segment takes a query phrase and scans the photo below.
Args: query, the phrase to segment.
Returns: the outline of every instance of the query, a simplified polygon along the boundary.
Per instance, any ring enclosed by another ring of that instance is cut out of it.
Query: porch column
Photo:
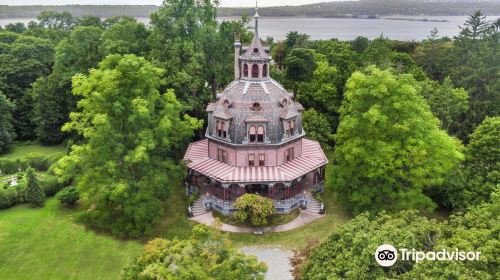
[[[290,196],[290,188],[291,184],[289,183],[285,183],[285,197],[287,200]]]
[[[228,200],[229,184],[222,184],[223,192],[223,200],[224,202],[228,201]]]
[[[268,185],[269,195],[271,199],[274,199],[274,194],[275,192],[274,187],[275,183],[271,183],[269,184]]]
[[[298,195],[301,191],[302,177],[299,177],[297,180],[297,193]]]
[[[240,195],[245,193],[245,184],[239,183],[241,184],[237,184],[239,185],[239,190],[237,194]]]

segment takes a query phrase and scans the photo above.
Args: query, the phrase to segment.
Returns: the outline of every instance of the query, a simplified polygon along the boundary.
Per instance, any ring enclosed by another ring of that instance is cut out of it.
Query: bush
[[[26,174],[27,185],[26,194],[26,201],[31,203],[34,207],[39,207],[43,206],[46,197],[44,192],[40,187],[39,183],[36,177],[35,170],[31,167],[27,169]]]
[[[17,160],[9,159],[0,159],[0,169],[2,172],[2,174],[10,174],[17,173],[18,171],[18,167],[16,161]]]
[[[58,177],[56,176],[45,174],[47,175],[45,175],[39,179],[39,184],[46,196],[52,196],[54,195],[64,188],[64,185],[58,181]]]
[[[272,200],[268,198],[255,194],[245,194],[236,199],[234,206],[239,210],[235,214],[236,217],[242,221],[247,222],[251,222],[252,225],[263,225],[267,224],[269,216],[273,213],[274,209],[274,205]]]
[[[22,166],[25,170],[29,167],[31,167],[39,171],[46,171],[50,166],[50,164],[47,157],[42,154],[36,153],[31,153],[27,155],[26,156],[26,157],[21,160]]]
[[[193,203],[199,199],[200,195],[199,191],[194,192],[192,195],[191,194],[188,200],[189,204],[189,205],[193,205]]]
[[[25,202],[25,196],[26,186],[25,182],[21,182],[19,185],[15,186],[9,186],[8,184],[4,184],[0,189],[0,209],[6,209],[11,207],[17,204]]]
[[[57,193],[56,198],[63,204],[69,205],[73,205],[75,202],[79,200],[79,193],[75,187],[70,186],[63,189]]]

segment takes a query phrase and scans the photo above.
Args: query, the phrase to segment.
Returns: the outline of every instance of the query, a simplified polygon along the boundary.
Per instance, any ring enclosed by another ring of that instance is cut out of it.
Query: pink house
[[[208,114],[208,123],[205,139],[190,144],[184,156],[189,172],[186,184],[187,193],[200,192],[207,206],[224,214],[229,214],[236,210],[231,206],[236,198],[245,193],[256,193],[273,199],[277,213],[287,213],[297,207],[306,205],[309,192],[313,189],[323,189],[325,167],[328,161],[318,142],[306,139],[301,120],[302,105],[293,100],[293,94],[288,92],[277,82],[269,76],[269,48],[263,47],[258,34],[258,15],[256,11],[255,17],[255,34],[250,46],[242,49],[239,40],[234,43],[235,50],[234,81],[218,94],[216,102],[208,104],[206,110]]]

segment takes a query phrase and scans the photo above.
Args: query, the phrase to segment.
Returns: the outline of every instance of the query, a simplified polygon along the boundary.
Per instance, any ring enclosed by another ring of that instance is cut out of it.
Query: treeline
[[[288,6],[264,7],[259,9],[259,15],[269,17],[340,17],[375,16],[404,15],[428,15],[455,16],[472,14],[475,10],[482,10],[488,15],[500,15],[500,2],[496,1],[468,2],[428,2],[415,0],[411,1],[388,1],[368,0],[366,1],[350,1],[330,2],[296,6]],[[34,18],[43,11],[50,10],[60,12],[66,11],[77,17],[91,15],[106,18],[116,16],[147,17],[153,12],[159,9],[159,6],[149,5],[80,5],[46,6],[38,5],[36,6],[0,6],[0,18]],[[245,13],[251,14],[254,8],[218,8],[217,16],[222,17],[238,17]]]

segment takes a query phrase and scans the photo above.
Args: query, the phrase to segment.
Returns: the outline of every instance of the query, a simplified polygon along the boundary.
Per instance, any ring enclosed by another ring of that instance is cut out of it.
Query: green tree
[[[287,57],[285,62],[286,68],[285,70],[286,86],[296,91],[299,83],[304,82],[310,81],[316,68],[316,53],[313,49],[299,48],[294,48]]]
[[[35,171],[33,168],[29,167],[26,171],[27,188],[26,191],[26,201],[30,203],[34,206],[39,207],[43,206],[45,199],[45,194],[38,182]]]
[[[382,71],[372,66],[366,69],[365,73],[355,72],[347,83],[345,97],[340,110],[340,123],[335,137],[336,147],[330,185],[355,212],[365,211],[394,210],[413,208],[423,208],[429,210],[435,207],[430,198],[423,193],[424,189],[442,184],[446,176],[463,158],[458,142],[439,129],[438,121],[432,114],[429,107],[420,93],[420,88],[415,80],[409,74],[395,75],[388,70]]]
[[[39,25],[45,28],[52,29],[58,29],[67,30],[72,28],[76,24],[76,20],[71,13],[67,12],[47,11],[42,11],[37,17],[38,22],[39,20]]]
[[[267,270],[266,264],[258,262],[254,256],[247,256],[238,250],[232,247],[230,241],[219,232],[197,224],[194,228],[190,238],[182,240],[177,239],[169,240],[158,238],[151,241],[144,247],[144,251],[141,256],[134,260],[132,264],[124,270],[121,278],[125,280],[140,279],[170,279],[174,280],[193,279],[218,279],[222,280],[229,279],[255,280],[264,279],[264,274]]]
[[[445,188],[446,200],[454,210],[462,210],[469,206],[478,204],[489,199],[492,192],[500,188],[500,117],[487,117],[476,129],[470,137],[471,140],[465,150],[465,159],[462,169],[454,173],[448,181]]]
[[[303,127],[307,134],[307,138],[318,141],[322,146],[328,148],[332,146],[334,138],[332,131],[331,125],[328,119],[324,114],[317,112],[314,108],[310,108],[302,114],[302,123]]]
[[[71,80],[74,75],[79,73],[86,74],[89,69],[97,67],[98,62],[102,59],[100,44],[101,37],[103,30],[97,27],[78,26],[74,28],[68,38],[61,41],[56,48],[55,62],[52,73],[46,78],[40,78],[33,86],[31,96],[34,105],[32,118],[36,128],[35,130],[37,138],[44,143],[52,144],[60,142],[66,135],[61,130],[62,125],[68,121],[70,112],[75,111],[77,102],[80,97],[71,95]]]
[[[454,88],[450,78],[445,78],[442,84],[429,80],[426,80],[421,83],[422,89],[422,93],[426,99],[432,111],[439,120],[441,128],[446,130],[452,134],[458,130],[460,125],[460,117],[468,108],[468,93],[462,88]]]
[[[274,209],[274,205],[271,199],[255,194],[244,194],[236,199],[234,206],[239,210],[235,213],[235,217],[244,222],[249,222],[253,225],[263,225],[267,224],[267,220],[269,216],[273,213]]]
[[[183,174],[182,170],[176,161],[184,150],[194,130],[201,126],[201,122],[186,115],[181,117],[182,107],[171,90],[161,96],[159,90],[162,81],[163,71],[153,66],[144,59],[131,55],[110,55],[100,63],[99,69],[91,70],[88,77],[80,74],[73,79],[74,94],[82,98],[78,103],[79,111],[71,113],[71,121],[62,128],[66,131],[74,131],[85,140],[81,145],[74,145],[70,154],[62,159],[54,170],[65,181],[72,179],[80,193],[81,201],[89,209],[82,214],[82,219],[92,226],[110,230],[117,236],[137,236],[150,233],[162,214],[162,203],[168,195],[168,184]]]
[[[0,92],[0,154],[5,153],[9,148],[12,142],[15,137],[15,135],[12,123],[13,122],[12,117],[12,113],[14,109],[14,105],[9,101],[7,97]]]
[[[0,82],[1,90],[16,106],[13,113],[14,125],[18,137],[23,140],[34,139],[34,126],[31,120],[31,115],[33,102],[28,94],[32,84],[38,77],[49,75],[54,58],[54,46],[47,40],[34,37],[21,35],[17,36],[10,34],[2,36],[2,41],[6,42],[0,48]]]
[[[24,23],[20,22],[15,22],[17,23],[10,23],[6,25],[5,24],[5,29],[8,31],[16,33],[24,33],[22,32],[26,31],[26,27]]]
[[[143,23],[138,23],[136,19],[127,17],[122,17],[108,29],[104,31],[101,38],[102,44],[101,48],[104,54],[104,55],[111,54],[134,54],[140,56],[145,56],[148,50],[147,38],[150,34]]]

